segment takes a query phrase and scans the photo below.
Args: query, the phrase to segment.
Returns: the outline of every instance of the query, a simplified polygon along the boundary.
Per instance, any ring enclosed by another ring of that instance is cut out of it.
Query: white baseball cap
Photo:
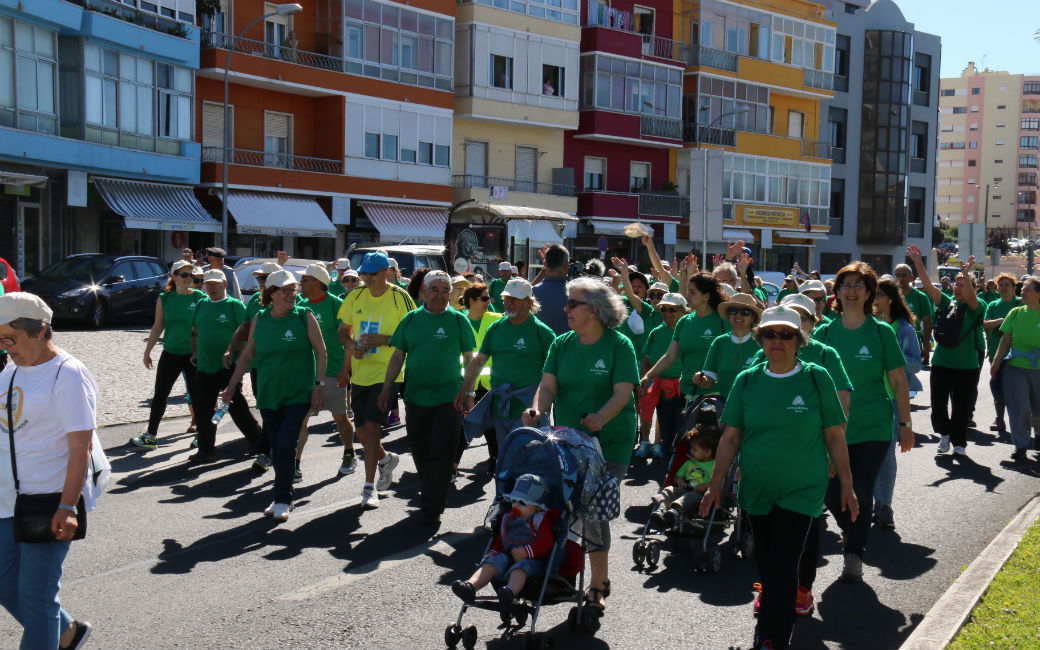
[[[673,293],[666,293],[662,298],[658,305],[658,308],[663,305],[670,305],[679,307],[684,310],[688,309],[688,304],[683,294],[671,292]]]
[[[514,265],[511,265],[510,267],[510,271],[513,273],[518,273],[518,267]]]
[[[668,293],[668,286],[661,282],[654,282],[648,290],[648,292],[659,291],[666,293]]]
[[[294,284],[298,284],[298,282],[294,275],[289,271],[281,269],[270,274],[267,279],[266,284],[267,287],[283,287]]]
[[[357,271],[353,269],[348,269],[343,273],[344,277],[359,277],[359,275]]]
[[[282,267],[278,264],[274,262],[267,262],[262,264],[258,270],[251,271],[253,275],[269,275],[272,273],[282,270]]]
[[[204,271],[201,267],[197,266],[195,266],[192,270],[192,275],[195,276],[202,276],[204,275],[206,271]]]
[[[52,319],[53,312],[39,296],[26,292],[12,292],[0,296],[0,325],[4,325],[20,318],[25,318],[50,323]]]
[[[171,267],[170,274],[172,275],[176,273],[181,269],[186,267],[190,267],[194,268],[194,264],[190,262],[183,260],[178,260],[173,263]]]
[[[226,283],[227,281],[225,274],[220,269],[210,269],[205,272],[203,276],[203,282],[219,282]]]
[[[818,291],[826,294],[826,288],[822,281],[813,279],[811,279],[802,283],[798,290],[802,293],[805,293],[811,291]]]
[[[786,296],[781,300],[780,305],[786,307],[804,310],[805,314],[814,319],[816,318],[815,301],[806,295],[799,293],[794,293]]]
[[[793,308],[781,305],[767,309],[762,312],[761,321],[757,324],[760,332],[762,328],[769,327],[784,327],[796,330],[803,345],[807,343],[807,339],[805,334],[801,329],[801,318],[798,312]]]
[[[499,264],[498,270],[499,268],[499,271],[511,271],[512,267],[510,263],[506,261],[504,261]]]
[[[527,280],[520,278],[515,278],[508,281],[501,294],[504,297],[509,297],[517,299],[527,299],[533,297],[533,289],[531,285]]]
[[[335,261],[336,269],[343,270],[350,269],[350,261],[346,258],[340,258]]]
[[[331,283],[331,279],[330,275],[322,263],[311,263],[301,275],[310,277],[322,283],[327,287]]]
[[[395,269],[399,268],[399,264],[395,258],[390,257],[388,260],[389,268],[395,268]]]

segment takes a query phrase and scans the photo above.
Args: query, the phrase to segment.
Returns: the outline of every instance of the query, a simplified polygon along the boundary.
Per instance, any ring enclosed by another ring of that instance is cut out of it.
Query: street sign
[[[605,235],[600,235],[598,242],[598,248],[601,253],[605,253],[608,249],[608,241]]]

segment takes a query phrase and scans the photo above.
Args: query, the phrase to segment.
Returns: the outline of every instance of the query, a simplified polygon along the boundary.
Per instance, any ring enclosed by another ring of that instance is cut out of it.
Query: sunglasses
[[[773,340],[779,338],[784,341],[792,341],[798,334],[794,331],[785,329],[783,330],[767,330],[761,331],[761,338],[768,340]]]
[[[193,278],[193,284],[201,284],[203,283],[203,279],[201,278]]]
[[[356,277],[349,277],[342,280],[343,283],[357,283],[360,279]]]
[[[661,314],[680,313],[682,310],[678,308],[672,307],[662,307],[658,309]]]
[[[580,301],[572,299],[568,299],[566,303],[566,307],[571,310],[573,310],[580,306],[589,304],[584,301]]]
[[[656,299],[658,300],[662,299],[665,294],[660,292],[656,292],[652,293],[648,293],[648,299],[652,300]]]
[[[176,273],[175,276],[183,279],[192,278],[192,274],[190,272],[186,272],[184,273]]]
[[[730,308],[728,311],[729,315],[733,315],[750,316],[755,312],[750,308],[745,307],[743,308]]]
[[[490,301],[490,297],[486,295],[483,295],[476,298],[476,299],[481,301],[484,302],[488,302]]]
[[[826,299],[826,297],[815,297],[811,299],[816,303],[824,303]]]

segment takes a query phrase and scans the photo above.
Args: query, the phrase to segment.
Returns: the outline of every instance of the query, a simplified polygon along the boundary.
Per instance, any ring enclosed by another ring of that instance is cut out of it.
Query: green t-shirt
[[[755,287],[753,290],[753,294],[760,300],[761,300],[763,304],[768,306],[768,297],[765,291],[761,288]]]
[[[195,308],[192,325],[197,331],[196,347],[197,353],[197,368],[199,372],[211,374],[223,371],[223,354],[227,349],[232,337],[245,318],[245,305],[240,301],[230,296],[216,303],[210,300],[200,301]]]
[[[979,291],[978,294],[978,299],[983,301],[988,304],[1000,299],[1000,294],[996,291]]]
[[[812,363],[826,370],[838,391],[844,390],[853,391],[853,386],[847,374],[838,352],[831,347],[816,340],[810,339],[809,344],[799,349],[796,355],[799,360]],[[764,350],[758,350],[752,360],[752,366],[767,362]]]
[[[582,345],[576,332],[570,331],[558,336],[552,343],[543,371],[556,376],[558,385],[553,411],[556,425],[583,429],[580,423],[585,415],[596,412],[608,402],[613,394],[615,384],[624,382],[638,385],[639,381],[635,353],[630,340],[615,330],[608,330],[592,345]],[[630,397],[623,409],[603,427],[598,435],[605,459],[628,466],[636,435],[636,417],[634,397]]]
[[[978,351],[981,347],[980,342],[982,326],[982,322],[985,316],[986,305],[979,301],[975,310],[965,309],[959,332],[959,341],[956,346],[936,345],[931,360],[932,365],[956,369],[979,369]],[[942,294],[942,298],[937,310],[937,314],[941,314],[952,307],[956,306],[952,298]],[[975,332],[969,331],[976,328]]]
[[[916,288],[911,288],[910,292],[904,295],[905,302],[916,318],[915,328],[919,334],[923,331],[923,320],[927,317],[932,317],[934,310],[934,304],[928,294]]]
[[[163,342],[164,350],[173,354],[191,355],[191,339],[192,323],[197,303],[207,299],[206,293],[198,290],[194,290],[187,294],[179,294],[174,291],[161,293],[159,298],[163,305],[164,321],[164,329]]]
[[[252,322],[253,318],[264,308],[261,305],[261,292],[257,290],[250,298],[246,304],[246,320]]]
[[[532,315],[519,325],[515,325],[506,318],[502,318],[491,325],[484,336],[479,352],[492,358],[494,362],[491,368],[491,379],[490,384],[492,388],[508,383],[516,389],[536,385],[540,382],[543,368],[555,335],[550,327]],[[513,398],[510,408],[509,417],[514,418],[520,417],[524,409],[531,406]]]
[[[661,323],[648,335],[640,358],[646,357],[651,368],[667,353],[673,339],[674,331],[665,323]],[[658,376],[665,378],[680,378],[682,369],[682,365],[678,359],[674,363]]]
[[[952,301],[953,297],[953,290],[951,289],[949,290],[941,289],[940,292],[943,295],[951,299]]]
[[[1013,309],[1009,312],[1000,328],[1001,332],[1010,332],[1012,336],[1011,349],[1030,354],[1040,348],[1040,310],[1030,309],[1023,305]],[[1014,367],[1030,369],[1035,369],[1027,358],[1012,358],[1009,363]]]
[[[315,383],[316,373],[316,362],[306,326],[309,310],[298,305],[290,312],[281,318],[273,318],[270,309],[264,309],[257,315],[254,331],[255,356],[254,365],[258,372],[257,409],[275,409],[294,404],[309,404]]]
[[[698,461],[691,458],[684,462],[676,472],[676,477],[681,478],[692,486],[701,483],[705,483],[709,482],[713,473],[715,464],[715,460],[705,461]]]
[[[343,366],[345,359],[344,347],[340,342],[337,334],[339,325],[338,313],[343,301],[337,296],[330,293],[318,302],[307,301],[300,305],[308,309],[313,313],[321,331],[326,350],[327,360],[326,377],[337,377]]]
[[[341,298],[346,294],[346,289],[339,279],[335,279],[330,282],[326,291],[331,295]]]
[[[812,517],[820,516],[829,481],[829,465],[823,429],[845,423],[845,416],[830,375],[812,363],[802,363],[791,373],[782,376],[772,375],[762,363],[740,374],[726,402],[722,417],[726,424],[743,430],[739,455],[740,479],[738,498],[741,507],[751,515],[767,515],[777,506]],[[891,425],[887,434],[891,440]]]
[[[684,316],[677,322],[672,339],[678,342],[681,368],[680,391],[689,397],[695,393],[695,386],[692,381],[695,374],[703,369],[708,350],[715,338],[731,330],[730,324],[721,318],[717,312],[701,317],[692,312]]]
[[[501,297],[502,292],[505,288],[506,282],[500,278],[496,278],[489,284],[489,295],[491,299],[491,303],[496,309],[497,313],[504,313],[504,303]]]
[[[845,329],[840,316],[816,328],[813,338],[834,348],[838,353],[854,389],[851,395],[849,420],[846,435],[847,444],[871,441],[891,441],[894,429],[894,412],[887,386],[887,371],[904,368],[906,363],[894,331],[891,327],[871,316],[856,330]]]
[[[797,290],[782,289],[779,292],[776,299],[776,304],[779,305],[782,300],[788,295],[791,295],[799,293]]]
[[[474,333],[465,315],[450,308],[436,315],[423,308],[418,308],[405,315],[392,335],[389,345],[403,351],[408,355],[405,376],[405,402],[421,406],[430,407],[452,402],[461,387],[462,379],[461,354],[474,351],[476,344]]]
[[[678,278],[673,276],[669,283],[669,292],[680,292],[680,283]]]
[[[659,325],[662,321],[660,314],[656,311],[650,303],[642,301],[641,315],[638,316],[643,319],[644,331],[640,334],[634,334],[629,326],[628,319],[634,310],[627,297],[621,297],[627,309],[626,319],[616,330],[626,336],[632,343],[635,350],[640,353],[644,349],[646,340],[650,332]]]
[[[1023,304],[1020,297],[1013,297],[1012,300],[1004,301],[998,299],[991,302],[986,306],[984,320],[1004,319],[1012,309]],[[1002,334],[999,327],[988,330],[986,333],[988,348],[988,358],[992,362],[997,350]]]
[[[715,380],[715,384],[709,389],[701,389],[701,393],[705,394],[718,393],[724,397],[728,395],[738,374],[750,367],[755,353],[761,349],[752,334],[748,334],[745,340],[737,342],[732,334],[726,334],[718,337],[711,343],[704,364],[703,371]]]

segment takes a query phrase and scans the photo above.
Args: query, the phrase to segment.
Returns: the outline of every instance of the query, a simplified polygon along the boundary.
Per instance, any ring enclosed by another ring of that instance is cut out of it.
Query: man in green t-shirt
[[[225,357],[224,353],[239,327],[245,320],[245,306],[241,301],[227,295],[225,274],[217,269],[211,269],[203,275],[203,287],[209,299],[198,303],[193,314],[191,339],[192,359],[196,367],[193,404],[196,418],[198,451],[188,458],[191,463],[208,463],[216,460],[215,447],[216,424],[211,421],[217,406],[217,400],[221,391],[228,386],[233,370],[233,359]],[[260,428],[241,391],[241,382],[239,382],[226,411],[246,439],[255,447],[260,437]]]
[[[335,267],[337,274],[336,278],[332,279],[328,287],[328,294],[341,298],[353,287],[347,285],[344,281],[345,275],[347,271],[351,270],[349,260],[345,258],[341,258],[335,261]],[[357,275],[354,271],[354,276],[356,279]]]
[[[1003,324],[1004,320],[1011,310],[1023,304],[1021,299],[1015,295],[1016,282],[1014,277],[1010,274],[1003,274],[997,278],[998,297],[987,305],[983,325],[986,333],[989,359],[992,367],[1002,336],[1000,329]],[[991,392],[994,399],[996,417],[989,430],[1003,433],[1006,429],[1004,418],[1006,403],[1004,394],[1002,377],[994,377],[990,382]]]
[[[504,261],[499,264],[499,278],[494,279],[489,286],[489,294],[496,312],[503,313],[504,309],[504,304],[501,295],[507,283],[512,278],[512,267],[508,261]]]
[[[914,273],[908,264],[900,264],[895,267],[893,274],[906,303],[916,318],[915,326],[921,347],[923,365],[929,365],[932,346],[932,339],[934,304],[926,293],[914,287]]]
[[[308,265],[300,280],[301,293],[306,301],[302,304],[313,313],[320,329],[326,350],[327,358],[326,374],[324,378],[324,408],[331,413],[344,447],[342,462],[338,471],[339,475],[350,475],[356,470],[357,462],[353,447],[354,427],[347,414],[347,386],[339,386],[338,378],[345,361],[344,348],[338,337],[338,314],[343,300],[327,291],[332,281],[330,275],[320,263]],[[301,456],[308,437],[308,421],[313,412],[304,417],[296,453],[296,481],[302,480]]]
[[[462,384],[461,364],[468,365],[472,359],[476,343],[474,332],[465,315],[448,307],[452,279],[443,271],[435,270],[424,277],[424,307],[408,313],[396,328],[389,344],[395,349],[390,358],[378,402],[381,409],[388,410],[394,383],[407,358],[410,362],[405,377],[406,432],[421,484],[420,493],[421,518],[424,524],[437,525],[445,506],[448,488],[459,445],[461,414],[453,403]]]

